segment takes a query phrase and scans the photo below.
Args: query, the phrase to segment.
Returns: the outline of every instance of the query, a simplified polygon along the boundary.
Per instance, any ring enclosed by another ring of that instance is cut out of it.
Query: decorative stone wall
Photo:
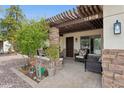
[[[59,29],[55,28],[57,27],[53,27],[49,29],[49,36],[50,44],[59,44]]]
[[[106,88],[110,87],[110,88],[114,87],[118,88],[119,87],[124,87],[124,50],[112,49],[104,49],[102,55],[103,53],[102,58],[102,66],[103,70],[102,81],[102,87],[108,87]]]

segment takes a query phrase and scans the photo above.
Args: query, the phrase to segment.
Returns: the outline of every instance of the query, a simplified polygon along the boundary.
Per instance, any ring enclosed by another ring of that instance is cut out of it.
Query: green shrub
[[[45,43],[48,38],[48,25],[44,19],[43,18],[40,22],[36,22],[33,20],[34,21],[29,21],[29,23],[23,25],[21,30],[19,32],[18,30],[16,43],[17,51],[20,52],[22,54],[27,55],[31,57],[34,57],[32,56],[36,55],[37,51],[37,49],[42,48],[43,48]]]
[[[48,57],[49,57],[51,61],[55,61],[59,59],[59,45],[51,45],[49,46],[51,47],[47,48],[46,53]]]

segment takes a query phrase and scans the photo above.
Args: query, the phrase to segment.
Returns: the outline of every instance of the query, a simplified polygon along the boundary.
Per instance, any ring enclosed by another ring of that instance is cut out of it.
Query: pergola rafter
[[[69,10],[61,13],[57,15],[47,19],[47,22],[51,25],[49,26],[54,26],[60,29],[60,32],[61,34],[66,33],[70,31],[71,33],[71,31],[84,30],[92,29],[103,28],[103,9],[101,5],[79,5],[81,6],[76,6],[78,7],[71,9],[73,10]]]

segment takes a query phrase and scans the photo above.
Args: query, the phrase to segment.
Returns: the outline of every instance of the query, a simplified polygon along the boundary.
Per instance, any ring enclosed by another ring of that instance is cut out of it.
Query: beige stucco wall
[[[104,13],[103,11],[104,17],[104,29],[103,33],[104,37],[104,49],[124,49],[124,6],[118,5],[120,6],[116,6],[112,5],[110,6],[104,6],[103,9]],[[121,21],[121,34],[117,35],[114,35],[113,28],[113,23],[117,22],[116,21],[117,19],[120,23]]]
[[[63,37],[60,37],[60,43],[61,51],[64,49],[66,49],[66,37],[74,37],[74,50],[79,50],[80,48],[80,37],[83,36],[88,36],[101,35],[102,34],[102,30],[104,29],[99,29],[95,30],[83,31],[71,33],[64,34]],[[75,38],[77,38],[77,42],[76,43]]]
[[[64,47],[64,44],[63,46],[64,42],[64,37],[60,36],[60,51],[63,51]]]

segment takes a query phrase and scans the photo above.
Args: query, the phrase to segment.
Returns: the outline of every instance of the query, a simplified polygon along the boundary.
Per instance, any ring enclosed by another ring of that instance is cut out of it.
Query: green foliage
[[[0,31],[0,41],[3,41],[4,37],[2,33]]]
[[[48,35],[48,25],[44,19],[42,19],[38,22],[37,22],[33,20],[30,21],[25,24],[22,25],[22,29],[18,31],[17,36],[16,44],[18,52],[19,52],[21,53],[29,56],[32,57],[36,54],[37,50],[38,49],[42,47],[43,49],[46,39],[47,41]]]
[[[16,34],[17,30],[20,30],[21,28],[21,24],[24,19],[24,14],[23,16],[22,11],[19,6],[15,5],[11,5],[10,8],[6,9],[6,13],[5,18],[2,19],[1,25],[4,30],[4,28],[7,29],[7,33],[6,36],[7,34],[7,39],[11,41],[11,42],[15,42]]]
[[[4,33],[2,33],[1,22],[1,18],[0,21],[0,41],[3,41],[5,37],[4,38]]]
[[[51,47],[47,48],[46,53],[49,58],[53,61],[55,61],[59,59],[59,45],[51,45],[49,46]]]

